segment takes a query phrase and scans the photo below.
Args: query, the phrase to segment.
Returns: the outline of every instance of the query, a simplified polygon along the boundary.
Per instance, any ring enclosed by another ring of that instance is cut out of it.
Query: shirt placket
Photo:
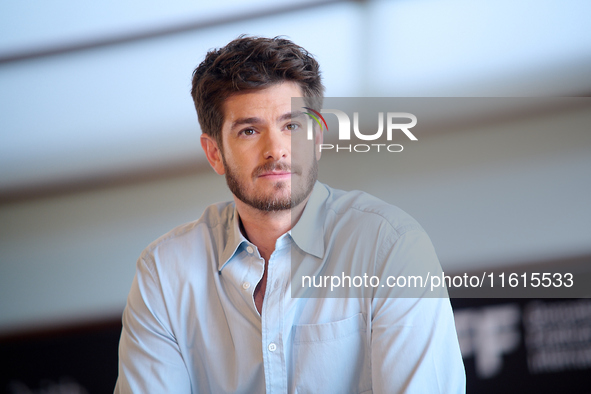
[[[262,341],[262,346],[265,375],[266,393],[285,393],[287,390],[287,376],[285,358],[285,348],[283,339],[284,313],[284,301],[285,265],[289,266],[289,262],[286,258],[290,255],[285,253],[285,249],[281,250],[277,250],[271,255],[268,266],[266,290],[261,317]]]
[[[257,313],[253,294],[258,283],[263,275],[264,267],[264,260],[261,258],[253,245],[249,244],[245,247],[245,255],[244,260],[247,264],[243,265],[247,268],[240,280],[239,286],[241,287],[242,296],[249,307],[254,313]]]

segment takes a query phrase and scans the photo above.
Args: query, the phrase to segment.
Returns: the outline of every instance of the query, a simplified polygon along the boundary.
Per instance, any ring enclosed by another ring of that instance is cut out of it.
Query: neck
[[[297,206],[291,209],[271,212],[263,211],[254,208],[235,198],[234,198],[239,216],[246,236],[249,241],[256,245],[262,258],[263,257],[267,262],[275,249],[275,245],[278,238],[290,230],[299,221],[309,197]]]

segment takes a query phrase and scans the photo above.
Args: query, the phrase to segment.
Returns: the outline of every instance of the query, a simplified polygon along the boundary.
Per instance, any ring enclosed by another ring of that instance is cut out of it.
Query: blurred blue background
[[[148,243],[178,224],[197,219],[208,204],[231,198],[223,180],[209,169],[199,144],[199,128],[189,91],[192,72],[209,49],[220,47],[241,34],[269,36],[285,35],[314,54],[320,62],[328,97],[486,97],[587,96],[591,93],[591,1],[504,0],[477,2],[465,0],[331,1],[157,1],[113,0],[90,2],[32,0],[0,3],[0,333],[120,316],[134,274],[136,257]],[[589,194],[591,159],[590,114],[588,105],[546,110],[533,116],[432,133],[420,138],[424,148],[409,162],[392,170],[392,185],[376,175],[374,193],[410,212],[424,225],[438,250],[444,270],[455,272],[591,254]],[[351,189],[360,187],[342,176],[336,156],[326,155],[321,162],[321,179],[334,186]]]

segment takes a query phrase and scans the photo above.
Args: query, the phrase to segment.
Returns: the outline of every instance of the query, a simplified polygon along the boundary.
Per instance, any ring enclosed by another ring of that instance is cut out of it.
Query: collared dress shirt
[[[210,206],[199,220],[178,227],[154,242],[141,254],[124,313],[119,353],[119,376],[114,393],[464,393],[465,375],[449,300],[445,297],[410,297],[378,292],[389,288],[380,285],[367,290],[374,296],[330,296],[330,284],[306,290],[298,277],[292,281],[292,271],[307,267],[320,278],[330,275],[343,278],[359,268],[385,281],[385,273],[402,276],[420,267],[435,276],[441,269],[429,238],[417,222],[401,210],[362,192],[342,192],[317,182],[301,217],[292,230],[279,238],[268,262],[267,283],[261,314],[256,310],[253,293],[263,274],[265,263],[258,251],[241,233],[238,214],[233,203],[221,203]]]

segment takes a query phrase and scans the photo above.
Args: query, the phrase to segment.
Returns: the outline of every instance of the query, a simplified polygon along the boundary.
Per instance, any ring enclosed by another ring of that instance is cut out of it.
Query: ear
[[[210,164],[214,170],[217,174],[221,175],[225,174],[225,169],[223,163],[222,157],[222,153],[218,146],[216,140],[209,135],[202,132],[200,140],[201,145]]]
[[[321,156],[320,146],[323,142],[323,129],[317,126],[315,134],[314,132],[315,138],[315,150],[316,160],[319,160]]]

